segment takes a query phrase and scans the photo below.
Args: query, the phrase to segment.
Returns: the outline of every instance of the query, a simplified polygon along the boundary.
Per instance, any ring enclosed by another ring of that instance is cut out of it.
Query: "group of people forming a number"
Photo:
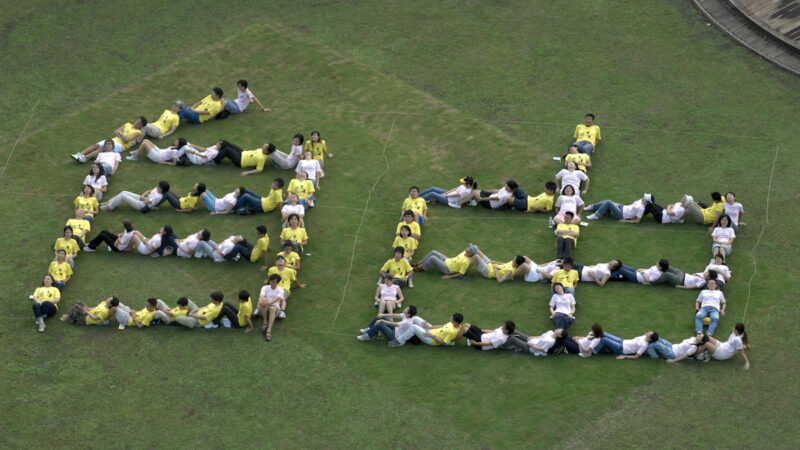
[[[587,206],[580,197],[587,192],[590,181],[586,172],[591,165],[591,154],[600,140],[600,131],[592,114],[586,114],[584,124],[577,126],[564,161],[565,167],[555,175],[555,180],[546,182],[544,192],[536,196],[528,196],[513,179],[496,190],[480,190],[474,178],[468,175],[460,180],[460,185],[450,190],[434,187],[421,191],[415,185],[409,189],[409,197],[404,200],[393,244],[393,257],[381,267],[381,276],[374,300],[379,313],[361,333],[358,340],[367,341],[383,334],[391,346],[400,346],[409,341],[414,343],[449,344],[463,336],[468,337],[468,344],[484,350],[503,348],[528,351],[539,356],[556,353],[575,353],[585,357],[600,352],[614,352],[623,357],[635,358],[645,353],[672,361],[694,356],[700,359],[729,359],[738,349],[749,367],[744,350],[748,346],[743,324],[737,324],[727,343],[718,343],[713,337],[721,315],[725,315],[726,301],[722,291],[732,275],[725,260],[731,253],[735,232],[742,223],[743,208],[732,191],[723,198],[719,192],[711,193],[711,205],[698,203],[689,195],[685,195],[677,202],[663,207],[657,204],[653,195],[648,193],[627,206],[607,199]],[[413,287],[414,272],[437,270],[445,280],[463,277],[472,266],[482,276],[501,283],[515,279],[530,282],[547,282],[551,284],[551,298],[548,306],[554,329],[533,338],[520,333],[511,321],[490,332],[483,333],[479,327],[462,323],[461,314],[454,314],[450,323],[435,328],[418,318],[414,306],[407,307],[401,314],[395,314],[405,300],[401,287]],[[694,306],[695,336],[673,345],[653,332],[628,341],[603,332],[598,324],[586,338],[571,338],[567,331],[574,321],[576,309],[575,290],[581,281],[603,286],[609,281],[626,281],[646,285],[669,284],[681,289],[701,289]],[[499,261],[488,257],[475,245],[471,244],[456,256],[448,257],[435,249],[414,263],[423,224],[428,221],[428,203],[440,203],[456,208],[481,204],[486,208],[527,212],[554,213],[549,222],[556,227],[556,259],[544,264],[537,264],[525,255],[518,255],[509,261]],[[648,213],[660,224],[683,223],[686,216],[700,224],[710,225],[713,258],[703,271],[688,273],[671,266],[664,258],[650,268],[637,268],[625,265],[619,259],[592,265],[581,265],[573,261],[572,250],[577,246],[583,212],[590,212],[586,220],[596,220],[609,215],[624,223],[639,223]]]

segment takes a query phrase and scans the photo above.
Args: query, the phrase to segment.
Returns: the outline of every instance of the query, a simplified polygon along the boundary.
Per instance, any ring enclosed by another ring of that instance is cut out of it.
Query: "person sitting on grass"
[[[272,181],[269,193],[263,197],[251,190],[247,189],[239,197],[234,207],[237,211],[244,207],[256,213],[264,213],[272,211],[283,205],[283,190],[284,182],[282,178],[277,178]]]
[[[280,254],[276,256],[275,265],[268,270],[267,274],[268,276],[275,275],[279,275],[280,278],[279,283],[280,287],[285,291],[284,299],[288,299],[291,294],[292,284],[296,284],[300,288],[304,288],[308,285],[301,283],[297,276],[297,271],[291,268],[286,265],[286,259]]]
[[[252,302],[248,291],[243,290],[238,293],[238,307],[234,306],[228,302],[224,302],[220,314],[216,320],[225,328],[245,328],[245,333],[250,333],[254,328],[251,317],[253,311]]]
[[[161,149],[147,139],[143,140],[138,149],[132,155],[127,157],[126,160],[135,162],[143,154],[155,164],[176,166],[178,161],[186,152],[188,148],[188,142],[183,138],[176,138],[172,146]]]
[[[207,305],[194,311],[191,311],[184,315],[181,315],[175,318],[177,324],[190,328],[218,328],[213,322],[219,314],[222,308],[222,304],[224,297],[220,291],[215,291],[210,294],[211,302]]]
[[[409,196],[403,202],[401,210],[401,217],[409,210],[413,212],[415,219],[420,226],[427,220],[427,202],[422,198],[420,196],[419,188],[416,186],[412,186],[409,190]]]
[[[471,200],[471,193],[479,187],[472,176],[467,176],[459,180],[462,184],[455,188],[448,190],[436,187],[431,187],[421,192],[419,196],[427,202],[434,203],[438,203],[449,206],[453,208],[461,208],[462,205],[468,203],[477,205],[477,200]]]
[[[480,251],[477,246],[470,244],[466,249],[455,257],[449,258],[434,249],[429,253],[418,263],[411,267],[416,271],[425,271],[434,268],[443,274],[441,279],[454,279],[463,277],[469,268],[477,263],[476,255]]]
[[[282,243],[291,242],[295,252],[302,253],[304,248],[308,243],[309,238],[305,228],[300,226],[300,221],[299,216],[295,214],[291,214],[288,219],[288,227],[282,229],[280,236]]]
[[[581,224],[581,215],[584,209],[585,204],[581,197],[575,194],[575,189],[571,184],[564,187],[555,204],[556,215],[550,219],[550,225],[551,227],[556,224],[568,223],[566,219],[566,213],[569,212],[573,214],[573,217],[569,223],[576,224]]]
[[[108,323],[108,318],[116,314],[119,303],[118,298],[112,296],[103,301],[93,308],[88,307],[79,301],[72,306],[67,313],[61,316],[60,320],[69,323],[79,325],[100,325]]]
[[[736,323],[727,341],[720,341],[708,335],[708,342],[697,348],[697,355],[703,354],[706,361],[712,358],[719,361],[730,359],[738,352],[745,361],[743,369],[747,370],[750,366],[749,361],[745,353],[745,349],[749,349],[748,337],[743,323]]]
[[[579,170],[577,164],[574,162],[566,162],[566,169],[561,169],[555,176],[557,186],[556,190],[560,192],[567,186],[572,186],[575,192],[580,192],[580,195],[584,195],[587,193],[590,180],[588,176],[583,172]],[[583,190],[581,190],[581,183],[583,183]]]
[[[257,241],[250,255],[250,262],[255,263],[263,259],[263,263],[259,270],[266,271],[268,268],[268,264],[267,253],[270,249],[269,244],[270,240],[268,234],[266,225],[258,225],[256,228],[256,233]]]
[[[591,113],[587,113],[584,118],[584,123],[576,126],[573,136],[574,145],[579,147],[581,152],[590,155],[590,156],[602,139],[601,134],[600,127],[594,124],[595,119],[595,115]]]
[[[155,208],[161,202],[163,195],[169,192],[170,186],[168,182],[164,181],[159,181],[157,186],[144,192],[140,195],[129,191],[123,191],[118,194],[109,200],[101,204],[99,209],[107,211],[114,210],[123,202],[138,211],[145,213]]]
[[[58,310],[58,304],[60,300],[60,290],[53,285],[54,280],[52,275],[46,274],[43,278],[42,286],[35,289],[34,294],[30,297],[33,302],[33,312],[39,333],[46,331],[45,319],[52,317]]]
[[[295,214],[300,218],[300,226],[304,228],[304,218],[305,208],[299,204],[299,199],[297,195],[293,193],[287,193],[287,201],[281,209],[282,227],[285,228],[288,226],[288,219],[290,215]]]
[[[680,361],[696,354],[698,347],[708,341],[708,337],[701,334],[685,339],[678,344],[674,344],[662,338],[657,341],[649,344],[647,351],[648,356],[655,359],[663,358],[669,362],[673,362]]]
[[[154,318],[157,306],[157,299],[153,298],[148,298],[146,302],[146,307],[138,311],[133,310],[123,305],[119,305],[116,317],[118,318],[119,328],[121,330],[125,329],[126,326],[135,326],[138,328],[149,327]]]
[[[527,194],[519,188],[518,183],[514,180],[508,180],[500,189],[488,190],[474,190],[468,199],[474,200],[483,205],[484,207],[498,210],[509,209],[509,199],[527,200]]]
[[[477,272],[486,278],[493,279],[500,283],[510,280],[512,280],[522,272],[521,268],[525,263],[525,257],[519,254],[513,259],[505,263],[497,261],[493,261],[482,252],[478,250],[475,264]]]
[[[73,273],[72,268],[66,260],[66,254],[65,250],[58,250],[56,253],[56,260],[51,262],[48,269],[48,273],[52,276],[54,286],[61,292]]]
[[[409,305],[403,310],[401,314],[391,314],[393,313],[379,314],[369,323],[368,327],[361,329],[361,335],[357,336],[358,341],[366,341],[372,339],[376,339],[381,332],[388,342],[403,339],[402,344],[405,344],[405,339],[401,337],[410,329],[412,325],[418,325],[424,329],[428,329],[432,326],[417,315],[418,311],[415,305]],[[412,334],[406,337],[414,343],[419,343],[419,340]],[[397,322],[386,319],[401,319]]]
[[[382,277],[383,281],[377,288],[374,299],[375,299],[375,304],[378,308],[378,314],[387,314],[392,313],[395,308],[402,308],[402,303],[404,299],[400,286],[395,284],[391,274],[387,274]]]
[[[743,207],[741,203],[736,202],[736,195],[732,192],[727,192],[725,196],[725,202],[723,205],[723,214],[728,215],[731,221],[731,225],[735,231],[739,231],[739,225],[746,226],[746,223],[741,221],[741,217],[743,213]],[[718,224],[719,218],[718,218],[714,225]]]
[[[613,353],[618,354],[617,359],[637,359],[646,352],[650,343],[658,341],[659,337],[658,332],[650,331],[645,334],[632,339],[624,340],[607,332],[606,331],[597,346],[593,350],[594,355],[604,348],[608,348]]]
[[[303,155],[303,148],[304,136],[298,133],[293,136],[290,153],[288,154],[282,151],[276,149],[271,155],[271,158],[273,162],[273,166],[278,169],[287,170],[294,169]]]
[[[732,225],[731,219],[727,214],[723,214],[719,218],[716,225],[711,233],[713,242],[712,247],[712,255],[716,258],[717,255],[721,256],[724,263],[727,257],[732,253],[732,244],[736,238],[736,234]]]
[[[121,126],[114,131],[115,138],[103,140],[86,148],[86,149],[78,153],[71,155],[72,158],[81,163],[85,163],[90,159],[97,157],[104,148],[108,148],[108,141],[111,141],[111,150],[115,153],[120,153],[127,149],[136,142],[141,139],[142,135],[141,129],[147,125],[147,120],[144,116],[137,118],[133,125],[129,122]]]
[[[314,194],[316,190],[314,184],[308,180],[308,176],[306,172],[297,172],[295,179],[291,180],[287,188],[287,192],[297,195],[299,204],[306,210],[310,208],[314,207],[315,198]]]
[[[184,107],[177,113],[181,121],[186,120],[190,123],[197,124],[207,121],[216,116],[225,106],[225,102],[222,98],[223,94],[223,90],[218,87],[213,87],[211,93],[189,108]]]
[[[381,277],[392,276],[394,284],[400,287],[409,286],[407,287],[413,288],[413,271],[414,271],[409,262],[404,256],[404,248],[399,246],[394,248],[393,253],[393,258],[385,262],[380,271]]]
[[[103,166],[99,163],[95,162],[90,170],[89,175],[86,176],[83,181],[83,185],[90,185],[94,190],[94,195],[98,201],[102,200],[103,194],[107,191],[108,183]]]
[[[469,324],[463,324],[463,314],[456,312],[451,317],[450,321],[444,325],[432,326],[426,329],[419,325],[413,324],[407,333],[415,336],[423,343],[427,345],[454,345],[455,341],[459,340],[469,328]],[[398,347],[403,345],[404,341],[400,341],[397,339],[388,342],[390,347]]]
[[[311,152],[313,156],[313,159],[320,161],[321,166],[324,167],[324,161],[325,157],[329,158],[333,158],[333,154],[328,152],[326,142],[322,139],[319,131],[312,131],[310,140],[307,140],[304,145],[304,152]]]
[[[572,256],[572,250],[577,246],[577,242],[580,232],[579,226],[574,223],[574,215],[571,211],[564,212],[564,223],[559,223],[556,227],[556,240],[555,245],[557,249],[556,259],[563,259]]]
[[[396,236],[401,236],[401,228],[404,226],[408,226],[411,231],[411,236],[419,241],[421,238],[421,229],[418,223],[414,219],[414,213],[410,210],[406,210],[403,214],[402,221],[397,225],[396,230]]]
[[[589,205],[584,208],[584,212],[594,212],[586,217],[589,220],[596,220],[601,218],[608,214],[612,215],[622,223],[640,223],[645,212],[646,207],[654,202],[653,195],[645,193],[642,198],[629,205],[625,205],[608,200],[603,201]]]
[[[553,210],[554,200],[554,196],[556,189],[556,184],[552,181],[545,182],[545,191],[535,197],[529,196],[521,198],[511,197],[508,200],[508,205],[521,212],[549,212]]]
[[[287,242],[282,245],[283,251],[279,253],[286,261],[286,265],[296,271],[299,271],[301,266],[301,258],[299,254],[295,252],[293,246],[291,242]]]
[[[562,283],[555,283],[553,286],[553,294],[549,303],[550,318],[554,323],[556,327],[561,329],[566,330],[571,326],[575,319],[576,302],[574,296],[569,293],[565,293]]]
[[[515,323],[510,320],[506,320],[502,326],[487,332],[476,326],[470,324],[466,331],[464,332],[464,336],[467,340],[467,344],[477,350],[487,351],[497,349],[504,345],[515,330]]]
[[[411,234],[410,226],[404,225],[400,229],[400,236],[396,236],[392,244],[392,248],[402,247],[404,250],[404,257],[410,263],[416,250],[418,247],[418,242]]]
[[[201,182],[193,185],[192,189],[186,196],[178,198],[171,190],[164,195],[164,200],[168,201],[175,211],[181,213],[185,213],[192,212],[199,209],[199,201],[201,196],[206,190],[206,185]]]
[[[307,174],[307,179],[313,184],[317,191],[321,190],[320,184],[320,180],[324,174],[321,164],[321,161],[313,158],[311,152],[307,151],[303,154],[303,158],[299,160],[294,171],[298,174],[303,173]]]
[[[73,204],[75,208],[75,214],[78,215],[78,210],[82,210],[84,213],[84,219],[93,222],[93,216],[99,212],[99,204],[98,200],[95,196],[95,189],[90,185],[83,185],[81,194],[74,199]]]
[[[63,250],[65,252],[66,260],[70,265],[74,267],[74,260],[78,253],[85,245],[82,240],[78,239],[73,236],[73,231],[71,226],[64,226],[62,237],[58,238],[53,245],[54,255],[54,260],[57,258],[59,250]]]
[[[716,280],[708,280],[706,289],[701,292],[696,299],[695,308],[695,332],[702,335],[703,329],[704,319],[708,317],[710,321],[708,325],[707,335],[712,337],[719,321],[720,317],[725,315],[725,311],[727,304],[724,295],[721,291],[717,290]]]
[[[176,324],[177,317],[185,316],[190,313],[200,308],[191,300],[186,297],[182,297],[177,300],[177,306],[173,308],[169,308],[166,303],[159,299],[157,302],[157,310],[154,314],[154,320],[161,324]]]
[[[152,139],[162,139],[167,137],[175,132],[180,122],[180,118],[178,114],[184,107],[184,103],[181,101],[175,101],[172,105],[171,109],[165,109],[160,116],[155,122],[148,123],[142,130],[144,137],[148,137]]]
[[[272,341],[272,336],[271,331],[276,318],[285,318],[286,300],[289,294],[279,285],[282,281],[282,277],[277,274],[271,274],[267,280],[268,284],[262,287],[258,302],[258,308],[263,320],[263,324],[261,330],[264,335],[267,342]]]
[[[716,222],[720,215],[724,214],[724,203],[721,194],[718,192],[712,192],[711,197],[713,202],[711,206],[707,207],[702,207],[690,196],[685,196],[686,200],[685,206],[687,215],[693,219],[697,223],[703,225],[710,225]]]
[[[589,154],[585,153],[581,153],[578,144],[573,144],[568,147],[568,151],[566,155],[564,155],[564,163],[565,169],[568,162],[573,162],[577,164],[579,170],[585,173],[587,172],[587,168],[591,166],[591,159]]]
[[[271,111],[271,109],[264,107],[248,88],[248,82],[242,79],[237,82],[237,97],[235,100],[225,99],[225,107],[219,114],[222,120],[230,114],[239,114],[244,112],[251,102],[256,102],[263,112]]]
[[[115,234],[107,230],[103,230],[82,249],[86,252],[95,252],[97,248],[101,243],[105,243],[108,247],[108,251],[123,252],[133,251],[139,244],[133,242],[135,228],[131,221],[125,220],[123,224],[124,231],[118,234]]]

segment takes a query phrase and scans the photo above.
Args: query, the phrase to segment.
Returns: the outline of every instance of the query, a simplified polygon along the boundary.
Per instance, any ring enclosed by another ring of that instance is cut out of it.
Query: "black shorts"
[[[513,203],[513,207],[517,210],[521,211],[522,212],[527,212],[528,208],[528,197],[526,196],[523,198],[515,198]]]
[[[483,331],[478,327],[474,325],[470,325],[469,329],[465,332],[464,336],[468,339],[480,342]]]
[[[480,198],[485,198],[489,197],[494,194],[490,192],[483,190],[481,190],[479,194]],[[491,205],[489,201],[483,201],[479,203],[484,207],[488,209],[492,209]]]

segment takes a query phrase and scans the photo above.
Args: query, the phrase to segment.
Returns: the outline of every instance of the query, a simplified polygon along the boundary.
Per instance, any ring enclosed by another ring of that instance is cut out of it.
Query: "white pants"
[[[119,206],[123,201],[134,209],[141,211],[146,205],[141,199],[140,201],[140,195],[132,192],[126,191],[122,191],[114,197],[107,202],[109,209],[113,210]]]

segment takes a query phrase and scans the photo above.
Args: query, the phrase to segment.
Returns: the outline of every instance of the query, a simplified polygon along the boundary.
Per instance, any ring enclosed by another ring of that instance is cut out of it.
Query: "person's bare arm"
[[[272,110],[269,108],[264,107],[258,99],[253,95],[251,95],[251,101],[255,101],[259,106],[263,112],[270,111]]]
[[[460,273],[455,273],[457,274],[444,275],[440,278],[443,279],[455,279],[460,278],[464,276],[464,274]]]

